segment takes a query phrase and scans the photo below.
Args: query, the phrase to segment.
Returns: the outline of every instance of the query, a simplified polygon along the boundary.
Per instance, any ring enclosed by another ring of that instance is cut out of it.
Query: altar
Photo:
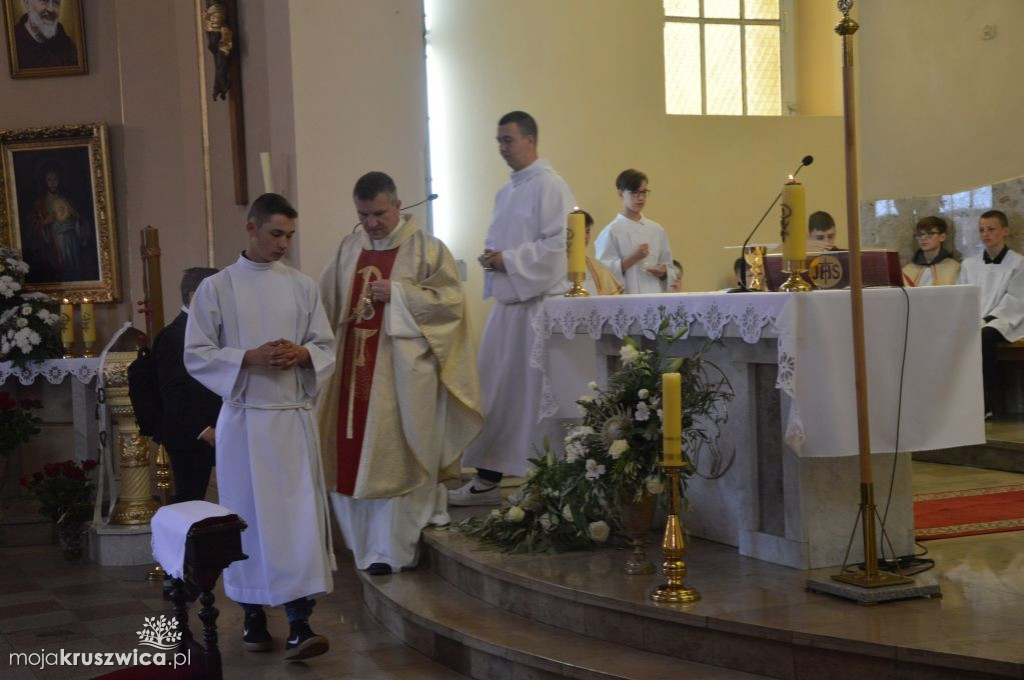
[[[544,390],[539,417],[549,433],[580,416],[575,400],[589,392],[588,381],[603,383],[624,336],[652,337],[663,312],[676,313],[687,330],[668,354],[688,354],[715,340],[706,357],[722,369],[736,393],[716,451],[689,452],[698,470],[686,486],[690,507],[682,519],[690,534],[738,547],[741,554],[803,570],[841,564],[853,529],[859,500],[858,447],[849,291],[816,291],[812,293],[675,294],[548,299],[535,320],[531,363],[542,371]],[[910,452],[979,444],[985,441],[980,357],[979,292],[975,286],[865,289],[864,293],[870,428],[876,502],[897,556],[914,553]],[[863,560],[858,531],[850,555],[851,562]]]

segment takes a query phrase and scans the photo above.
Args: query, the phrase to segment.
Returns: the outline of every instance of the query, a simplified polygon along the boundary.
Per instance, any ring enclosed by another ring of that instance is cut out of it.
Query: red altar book
[[[802,276],[817,289],[839,289],[848,288],[850,283],[849,260],[849,251],[841,250],[811,253],[807,255],[807,272]],[[863,287],[880,286],[902,286],[903,282],[898,252],[885,250],[863,250],[861,256]],[[788,278],[788,274],[782,271],[782,258],[780,253],[765,255],[766,277],[769,291],[777,291],[780,285]]]

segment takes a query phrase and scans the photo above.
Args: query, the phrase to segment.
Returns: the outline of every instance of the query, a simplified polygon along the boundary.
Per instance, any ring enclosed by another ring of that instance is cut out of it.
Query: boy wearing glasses
[[[1009,231],[1007,216],[999,210],[989,210],[980,216],[978,226],[979,234],[984,250],[978,255],[967,258],[962,263],[958,283],[979,286],[981,290],[982,340],[982,362],[986,419],[991,417],[995,408],[994,392],[998,377],[996,366],[996,348],[1002,342],[1013,342],[1024,338],[1024,257],[1008,248],[1004,243]]]
[[[673,259],[664,229],[657,223],[643,216],[642,212],[650,192],[647,175],[635,169],[627,169],[620,173],[616,180],[616,188],[622,204],[622,209],[619,215],[601,231],[595,242],[595,251],[598,258],[624,285],[626,294],[647,294],[664,292]]]
[[[955,260],[950,252],[943,247],[947,238],[948,224],[939,216],[927,216],[920,219],[914,229],[914,237],[919,247],[912,261],[902,268],[905,284],[914,287],[936,285],[952,285],[956,283],[960,272],[960,263]]]

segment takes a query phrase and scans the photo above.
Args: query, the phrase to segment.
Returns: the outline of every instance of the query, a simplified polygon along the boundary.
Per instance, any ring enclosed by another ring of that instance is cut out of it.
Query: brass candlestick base
[[[670,505],[662,545],[662,552],[665,558],[661,569],[668,583],[658,586],[651,594],[651,599],[656,602],[694,602],[700,600],[701,596],[697,590],[684,584],[683,579],[688,571],[683,558],[685,550],[681,524],[679,520],[679,467],[662,466],[668,478],[670,497]]]
[[[585,273],[569,272],[568,277],[572,283],[572,287],[569,291],[565,293],[564,297],[585,297],[590,295],[581,285],[585,278]]]
[[[807,292],[812,290],[812,286],[801,276],[801,273],[807,271],[805,260],[785,260],[783,270],[790,274],[788,278],[778,289],[782,292]]]
[[[70,348],[67,348],[62,356],[63,359],[68,359],[77,358],[77,356],[72,352]]]
[[[95,350],[95,341],[83,341],[84,347],[82,357],[89,358],[99,356]]]
[[[146,577],[147,581],[162,581],[165,577],[165,572],[160,564],[157,564],[148,572]]]

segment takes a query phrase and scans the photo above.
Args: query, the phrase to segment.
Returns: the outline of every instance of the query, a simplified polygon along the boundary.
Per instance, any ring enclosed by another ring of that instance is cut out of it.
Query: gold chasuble
[[[618,295],[624,292],[624,286],[608,269],[601,261],[586,255],[586,262],[589,278],[593,280],[597,295]]]
[[[413,219],[403,215],[403,220],[387,238],[373,243],[362,229],[345,237],[320,279],[321,300],[336,337],[336,371],[320,396],[317,411],[325,478],[342,494],[357,499],[378,499],[399,497],[457,473],[460,454],[479,433],[483,420],[475,354],[467,321],[465,301],[454,258],[441,241],[421,230]],[[363,304],[364,290],[376,279],[391,280],[391,301],[386,304]]]
[[[372,301],[370,286],[373,281],[389,278],[397,249],[385,250],[363,250],[358,260],[348,308],[353,310],[346,331],[344,356],[341,365],[341,379],[342,393],[339,400],[337,427],[337,491],[347,495],[353,494],[364,435],[375,363],[383,322],[384,303]]]

